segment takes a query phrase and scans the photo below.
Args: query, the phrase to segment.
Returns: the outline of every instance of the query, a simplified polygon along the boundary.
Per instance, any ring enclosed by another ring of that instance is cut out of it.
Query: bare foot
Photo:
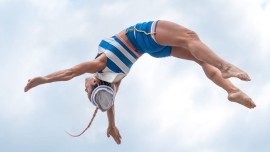
[[[249,81],[251,80],[247,73],[246,73],[233,65],[229,65],[226,67],[227,66],[221,67],[222,77],[226,79],[232,77],[236,77],[244,81]]]
[[[246,107],[252,109],[250,108],[255,108],[256,106],[255,104],[250,97],[245,94],[245,93],[240,90],[238,90],[233,92],[232,92],[228,94],[228,100],[230,100],[230,101],[238,103]]]
[[[24,89],[25,93],[26,92],[32,88],[37,86],[41,84],[48,83],[46,78],[44,77],[36,77],[32,79],[29,79],[27,84]]]

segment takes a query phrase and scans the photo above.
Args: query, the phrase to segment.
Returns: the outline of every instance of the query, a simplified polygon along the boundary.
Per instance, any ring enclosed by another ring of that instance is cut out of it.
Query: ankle
[[[224,72],[228,71],[231,67],[231,65],[229,64],[223,63],[225,64],[220,63],[218,66],[218,69],[223,72]]]

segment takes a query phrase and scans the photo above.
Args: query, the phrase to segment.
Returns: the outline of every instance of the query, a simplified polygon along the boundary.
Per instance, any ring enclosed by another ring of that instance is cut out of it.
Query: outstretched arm
[[[73,78],[83,74],[86,73],[94,73],[99,71],[103,69],[106,65],[106,56],[103,54],[96,59],[95,60],[81,63],[71,68],[63,70],[58,71],[43,77],[42,76],[36,77],[32,79],[29,79],[27,84],[24,89],[25,93],[26,92],[32,88],[42,84],[54,82],[59,81],[67,81]]]

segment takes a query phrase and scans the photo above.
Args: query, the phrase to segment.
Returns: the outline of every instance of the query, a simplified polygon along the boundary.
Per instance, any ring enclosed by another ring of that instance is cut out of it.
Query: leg
[[[166,21],[160,21],[157,25],[155,38],[158,43],[162,45],[167,45],[179,47],[183,48],[187,51],[191,53],[196,59],[209,64],[217,68],[221,71],[223,79],[224,78],[236,77],[242,80],[249,81],[250,79],[248,75],[243,71],[226,61],[221,58],[217,55],[203,43],[200,40],[196,33],[186,28],[174,23]]]
[[[204,62],[200,64],[201,65],[205,73],[209,79],[213,81],[213,82],[227,91],[228,95],[228,100],[233,101],[231,102],[236,102],[249,108],[253,108],[256,106],[255,104],[250,97],[249,97],[243,92],[238,88],[231,83],[228,79],[224,79],[222,76],[221,72],[218,69],[211,65]]]
[[[194,61],[201,65],[207,77],[216,84],[220,87],[227,91],[228,95],[228,100],[233,101],[231,102],[236,102],[249,108],[253,108],[256,106],[250,97],[249,97],[243,92],[238,88],[231,83],[228,79],[224,79],[222,76],[221,72],[218,69],[211,65],[204,62],[202,62],[196,59],[189,51],[185,51],[185,49],[177,47],[173,47],[171,55],[175,57]]]

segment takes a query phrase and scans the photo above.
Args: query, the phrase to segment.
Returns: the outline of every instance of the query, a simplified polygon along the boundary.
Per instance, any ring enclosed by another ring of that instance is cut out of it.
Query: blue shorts
[[[171,46],[167,46],[161,45],[156,42],[154,38],[154,34],[156,33],[156,26],[158,22],[159,21],[154,22],[152,21],[150,22],[146,22],[137,24],[126,29],[126,35],[130,42],[132,43],[136,50],[137,51],[142,54],[145,53],[147,53],[154,57],[158,57],[157,58],[170,56],[171,54],[172,47]]]

